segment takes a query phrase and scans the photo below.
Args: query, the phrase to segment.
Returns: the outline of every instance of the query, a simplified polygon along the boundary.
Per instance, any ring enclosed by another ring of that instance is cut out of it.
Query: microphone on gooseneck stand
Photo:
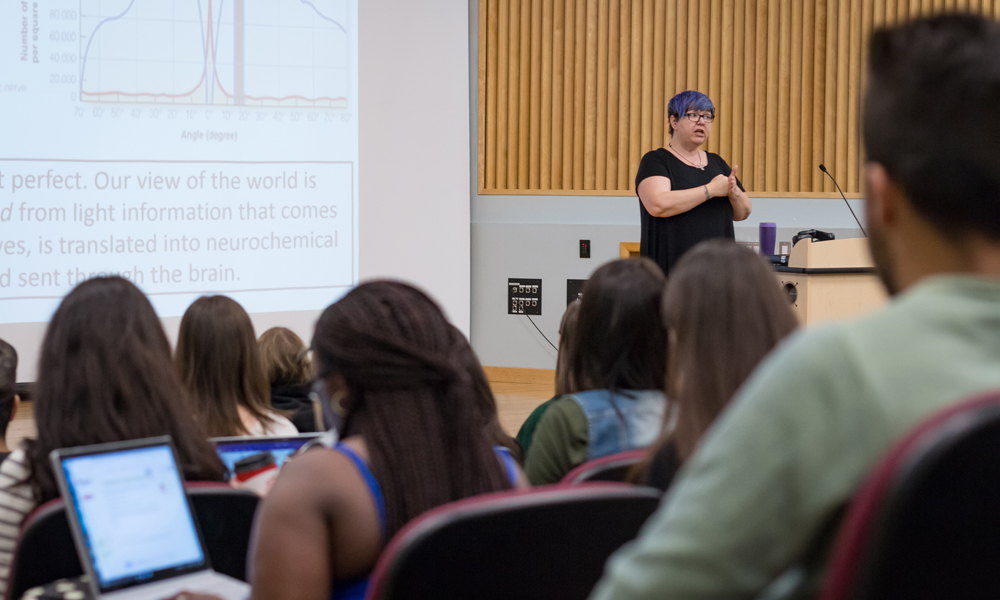
[[[844,201],[865,237],[867,238],[867,234],[864,228],[861,224],[846,198],[843,192],[833,176],[823,164],[819,164],[819,169],[831,178],[841,195]]]

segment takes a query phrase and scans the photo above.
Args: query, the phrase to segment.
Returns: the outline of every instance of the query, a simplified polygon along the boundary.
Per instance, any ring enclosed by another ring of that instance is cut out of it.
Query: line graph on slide
[[[351,0],[80,0],[80,99],[89,102],[327,108],[350,109],[352,94]]]

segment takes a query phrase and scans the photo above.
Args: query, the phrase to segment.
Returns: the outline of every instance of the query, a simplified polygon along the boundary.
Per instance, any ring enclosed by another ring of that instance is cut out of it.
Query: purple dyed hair
[[[715,112],[715,108],[709,97],[700,92],[692,90],[688,90],[679,93],[672,98],[668,104],[668,122],[671,115],[679,119],[689,110],[692,109],[703,111],[711,111],[714,117]],[[674,127],[668,123],[670,135],[674,134]]]

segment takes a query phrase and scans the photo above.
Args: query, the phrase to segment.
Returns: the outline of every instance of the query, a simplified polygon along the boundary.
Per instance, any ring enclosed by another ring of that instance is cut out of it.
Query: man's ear
[[[896,182],[891,178],[883,165],[875,162],[865,164],[865,201],[866,221],[873,226],[880,228],[893,225],[898,218],[902,191]]]
[[[10,421],[12,422],[15,418],[19,408],[21,401],[19,395],[15,394],[14,397],[14,401],[13,408],[11,412]]]

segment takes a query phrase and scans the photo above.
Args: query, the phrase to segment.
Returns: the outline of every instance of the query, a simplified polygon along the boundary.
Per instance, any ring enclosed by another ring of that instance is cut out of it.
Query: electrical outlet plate
[[[541,315],[542,291],[542,279],[510,278],[508,282],[507,314]]]
[[[587,280],[573,279],[567,279],[567,306],[577,299],[582,297],[582,289]]]

